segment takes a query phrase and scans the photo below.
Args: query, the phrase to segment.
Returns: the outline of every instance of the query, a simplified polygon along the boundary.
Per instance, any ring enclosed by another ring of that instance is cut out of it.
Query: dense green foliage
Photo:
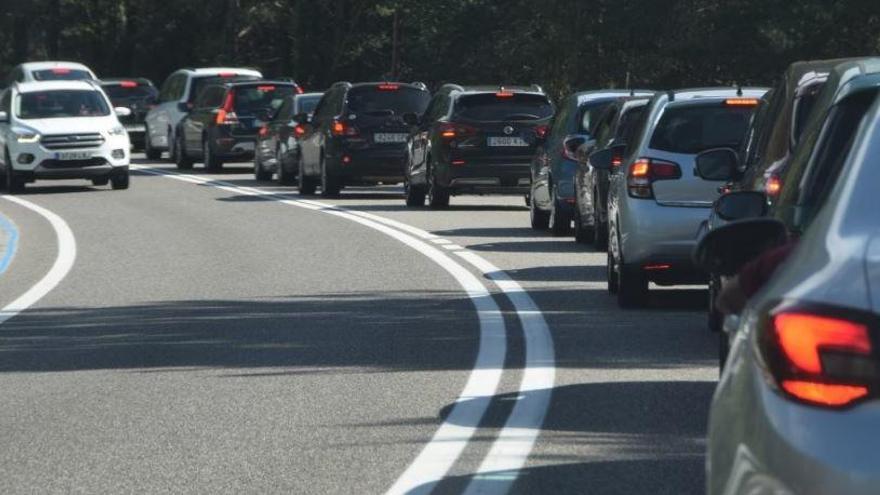
[[[767,84],[793,60],[876,54],[880,48],[880,0],[530,0],[317,0],[0,0],[0,74],[23,60],[70,59],[85,62],[103,76],[147,76],[160,83],[169,72],[181,66],[228,65],[256,66],[270,76],[292,76],[310,88],[322,88],[336,80],[371,80],[382,79],[421,80],[433,85],[444,82],[539,83],[559,94],[574,88],[624,86],[628,71],[634,86],[659,88],[735,82]],[[395,15],[399,29],[399,62],[391,64]]]

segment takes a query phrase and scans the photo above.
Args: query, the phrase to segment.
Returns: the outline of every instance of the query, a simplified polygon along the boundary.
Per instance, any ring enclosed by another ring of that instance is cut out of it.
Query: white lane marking
[[[445,249],[452,251],[462,250],[465,249],[461,246],[454,244],[450,244],[441,246]]]
[[[75,238],[67,223],[58,215],[46,209],[31,202],[18,197],[5,195],[3,198],[26,208],[38,214],[46,219],[55,231],[58,247],[56,259],[53,265],[44,277],[23,294],[0,310],[0,324],[9,320],[37,302],[54,288],[64,279],[71,269],[75,261],[77,248]]]
[[[477,310],[480,327],[480,341],[476,361],[466,384],[450,413],[417,457],[389,490],[389,494],[404,494],[414,490],[427,491],[446,475],[476,432],[477,428],[498,388],[503,370],[506,351],[506,330],[501,312],[485,285],[466,268],[437,248],[419,239],[431,239],[437,237],[432,234],[412,236],[373,220],[335,206],[314,201],[291,200],[271,192],[253,188],[237,186],[223,181],[213,180],[138,166],[132,166],[135,170],[195,184],[204,185],[239,194],[266,197],[288,205],[317,210],[355,222],[383,233],[409,246],[432,260],[453,276],[465,291]]]
[[[441,239],[443,238],[439,239],[433,239],[432,242],[436,244],[450,244],[453,242],[452,241],[445,239]]]

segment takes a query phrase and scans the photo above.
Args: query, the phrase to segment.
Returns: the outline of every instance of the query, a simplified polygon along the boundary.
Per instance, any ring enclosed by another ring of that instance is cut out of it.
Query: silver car
[[[768,89],[761,88],[708,88],[657,93],[646,110],[647,117],[622,165],[611,174],[608,203],[609,238],[608,257],[608,289],[617,295],[619,304],[624,308],[646,304],[649,282],[672,285],[706,282],[705,275],[694,268],[691,257],[700,225],[707,217],[713,202],[718,196],[719,181],[702,179],[696,172],[694,159],[697,154],[708,149],[726,147],[738,148],[746,132],[753,108]]]
[[[875,214],[880,173],[876,157],[880,156],[880,66],[875,63],[834,70],[852,81],[836,97],[833,105],[803,138],[817,140],[813,152],[793,162],[774,211],[782,230],[792,232],[799,240],[763,288],[752,297],[734,326],[729,316],[724,330],[732,331],[730,352],[711,406],[708,433],[707,478],[709,494],[805,494],[863,495],[880,493],[880,460],[874,450],[880,439],[880,297],[880,222]],[[747,220],[716,229],[711,235],[741,229],[762,220]],[[732,247],[729,259],[743,246],[729,243]]]

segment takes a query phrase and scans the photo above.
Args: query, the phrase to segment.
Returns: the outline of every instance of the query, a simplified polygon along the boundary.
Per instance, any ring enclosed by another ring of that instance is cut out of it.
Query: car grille
[[[49,169],[60,169],[83,168],[106,165],[108,163],[106,159],[99,157],[92,157],[94,158],[83,160],[61,160],[51,159],[43,160],[40,165],[44,168]]]
[[[51,150],[65,150],[89,148],[93,148],[101,146],[105,140],[103,136],[99,133],[85,133],[83,134],[48,135],[42,137],[41,142],[42,146]]]

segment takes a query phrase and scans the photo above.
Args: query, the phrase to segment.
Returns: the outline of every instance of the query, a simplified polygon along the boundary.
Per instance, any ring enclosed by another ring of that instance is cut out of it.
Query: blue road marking
[[[0,254],[0,275],[2,275],[8,268],[16,252],[19,234],[18,230],[12,222],[2,215],[0,215],[0,228],[6,235],[6,244],[4,250]]]

